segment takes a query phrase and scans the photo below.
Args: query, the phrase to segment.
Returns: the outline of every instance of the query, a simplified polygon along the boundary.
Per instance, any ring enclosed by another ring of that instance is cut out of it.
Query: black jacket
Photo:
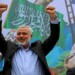
[[[59,24],[50,24],[51,34],[50,35],[43,43],[39,40],[31,44],[31,50],[35,52],[39,57],[39,59],[42,65],[43,65],[43,70],[44,68],[45,75],[51,75],[49,71],[49,70],[46,60],[45,56],[50,52],[55,45],[58,40],[59,36],[59,31],[60,33],[59,29],[60,31],[59,26]],[[3,71],[1,73],[4,75],[11,75],[11,71],[12,65],[11,67],[12,57],[17,50],[18,50],[18,46],[10,41],[5,41],[5,40],[1,32],[1,24],[2,24],[0,20],[0,51],[3,55],[5,59],[5,63]]]

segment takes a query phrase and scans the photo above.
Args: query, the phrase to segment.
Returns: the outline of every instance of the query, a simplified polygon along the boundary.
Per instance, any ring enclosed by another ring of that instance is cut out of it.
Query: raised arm
[[[50,36],[43,42],[42,46],[43,44],[43,49],[46,56],[51,50],[52,50],[59,38],[60,29],[59,26],[59,21],[57,20],[55,8],[51,6],[47,6],[49,7],[46,7],[46,11],[50,16],[50,31],[51,29]]]
[[[0,51],[4,57],[5,55],[7,45],[5,40],[2,34],[2,23],[1,16],[2,18],[2,13],[7,10],[7,5],[5,4],[0,4]]]

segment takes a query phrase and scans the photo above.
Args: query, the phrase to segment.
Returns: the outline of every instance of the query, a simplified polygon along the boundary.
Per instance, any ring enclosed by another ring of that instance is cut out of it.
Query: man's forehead
[[[22,30],[29,30],[29,28],[27,27],[22,27],[17,29],[19,30],[17,31]]]
[[[16,31],[19,32],[30,32],[29,28],[27,27],[22,27],[24,28],[20,28]]]

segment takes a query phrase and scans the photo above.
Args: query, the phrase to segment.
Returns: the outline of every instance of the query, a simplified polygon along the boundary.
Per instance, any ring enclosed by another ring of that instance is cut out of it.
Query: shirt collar
[[[31,50],[31,42],[28,48],[27,47],[26,50],[25,48],[21,45],[17,44],[19,48],[20,49],[24,49],[27,51]]]

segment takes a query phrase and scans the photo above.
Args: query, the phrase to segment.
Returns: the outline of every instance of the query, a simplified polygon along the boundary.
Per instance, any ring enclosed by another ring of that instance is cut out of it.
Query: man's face
[[[29,44],[30,40],[32,37],[31,33],[29,29],[30,28],[25,27],[24,28],[20,28],[18,29],[16,37],[17,43],[21,45],[25,45]]]

